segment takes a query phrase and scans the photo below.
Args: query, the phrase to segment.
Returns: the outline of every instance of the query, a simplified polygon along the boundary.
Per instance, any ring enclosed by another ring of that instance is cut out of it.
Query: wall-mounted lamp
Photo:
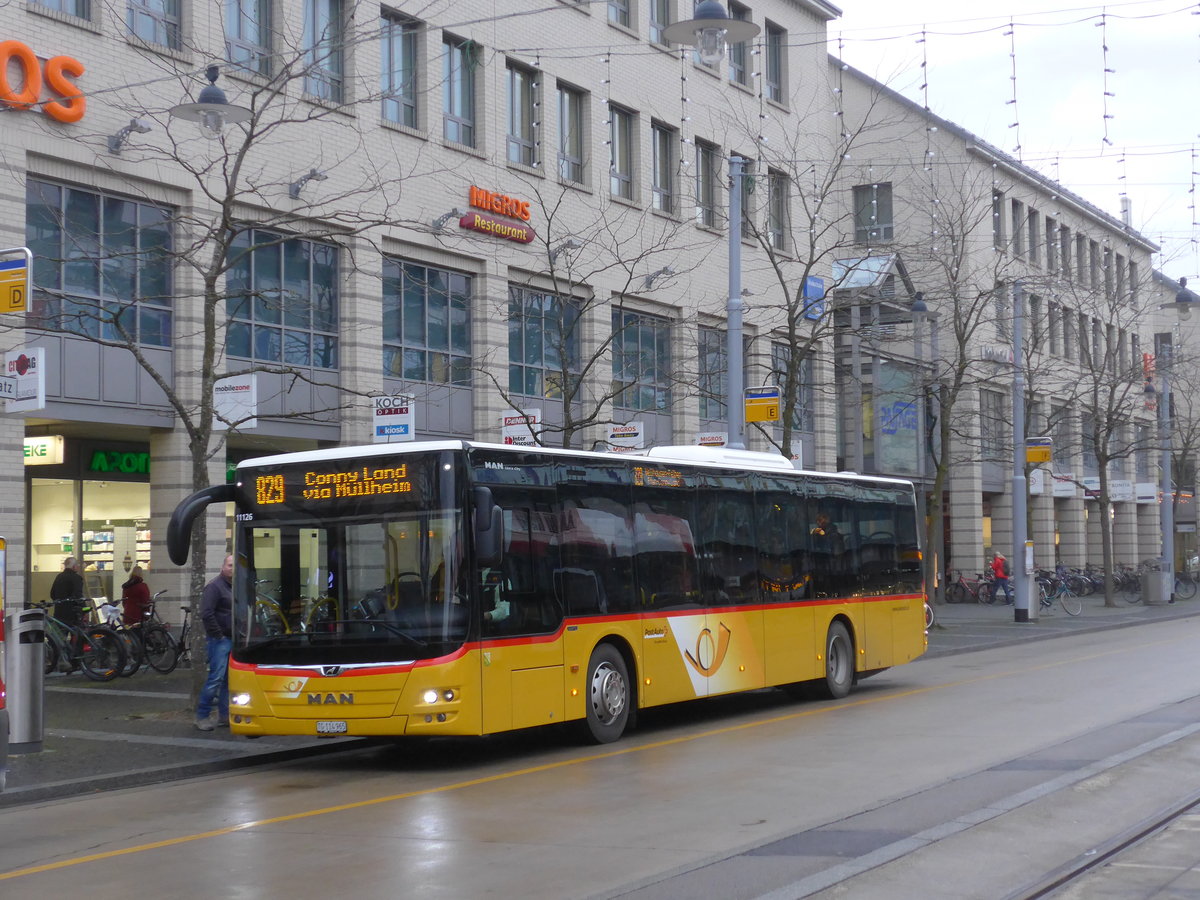
[[[655,281],[662,277],[668,277],[675,274],[675,269],[669,265],[645,276],[643,286],[643,290],[648,291],[652,290]]]
[[[327,180],[328,176],[325,172],[312,168],[309,173],[302,176],[297,180],[289,184],[289,196],[293,199],[299,199],[301,190],[310,181],[322,181]]]
[[[150,123],[143,119],[133,118],[129,124],[119,130],[116,134],[108,136],[107,143],[109,151],[114,154],[120,154],[122,145],[131,134],[145,134],[152,130]]]
[[[434,231],[441,231],[453,219],[461,219],[466,213],[457,207],[439,216],[431,222],[431,226]]]
[[[225,125],[249,120],[252,115],[251,110],[230,104],[223,90],[215,85],[220,70],[217,65],[209,65],[206,70],[206,76],[210,83],[200,93],[196,102],[180,104],[171,108],[169,112],[174,117],[198,123],[202,134],[212,139],[219,139]]]
[[[575,238],[568,238],[549,252],[549,260],[552,267],[555,264],[560,255],[566,252],[581,249],[583,246],[583,242]]]

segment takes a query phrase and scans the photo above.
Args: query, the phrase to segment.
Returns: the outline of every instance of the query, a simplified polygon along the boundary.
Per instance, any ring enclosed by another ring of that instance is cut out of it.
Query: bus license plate
[[[346,721],[316,721],[316,734],[343,734],[347,733],[348,729]]]

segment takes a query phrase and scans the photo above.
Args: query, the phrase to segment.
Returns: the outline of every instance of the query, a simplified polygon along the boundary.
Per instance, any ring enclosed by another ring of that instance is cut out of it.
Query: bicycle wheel
[[[146,659],[151,668],[162,674],[168,674],[176,668],[179,660],[179,650],[174,638],[167,629],[160,625],[152,625],[147,628],[143,637]]]
[[[1195,580],[1189,575],[1181,575],[1176,577],[1175,588],[1175,594],[1178,599],[1188,600],[1194,598],[1197,592],[1197,586]]]
[[[1082,599],[1068,589],[1064,588],[1058,595],[1059,602],[1065,612],[1072,616],[1079,616],[1082,610]]]
[[[932,605],[927,602],[924,603],[925,621],[925,627],[927,631],[935,625],[936,619]]]
[[[965,586],[960,583],[952,583],[947,591],[947,602],[952,603],[964,603],[968,601],[969,595]]]
[[[58,667],[60,658],[60,651],[57,643],[47,629],[43,643],[44,649],[44,674],[50,674],[56,671]]]
[[[278,604],[271,600],[264,598],[260,598],[255,602],[254,613],[254,634],[271,637],[292,633],[287,620]]]
[[[111,681],[119,675],[126,663],[124,647],[120,637],[111,629],[105,626],[92,626],[82,630],[80,638],[82,645],[79,652],[78,659],[85,675],[90,679],[98,681]]]
[[[140,669],[143,661],[143,654],[139,637],[132,631],[123,628],[114,630],[121,641],[125,654],[125,664],[119,673],[121,677],[131,677]]]
[[[977,599],[980,604],[993,605],[996,601],[996,587],[994,583],[986,582],[981,581],[977,586]]]

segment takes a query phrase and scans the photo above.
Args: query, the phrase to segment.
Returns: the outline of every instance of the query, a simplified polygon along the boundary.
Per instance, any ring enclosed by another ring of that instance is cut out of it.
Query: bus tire
[[[585,736],[593,743],[612,743],[622,736],[630,716],[631,693],[628,672],[624,659],[615,647],[608,643],[602,643],[595,648],[589,661],[586,688],[586,703]]]
[[[826,672],[824,679],[816,683],[817,691],[821,697],[828,699],[841,699],[849,694],[854,682],[855,659],[853,643],[847,630],[843,623],[836,621],[830,625],[827,635],[825,660]]]

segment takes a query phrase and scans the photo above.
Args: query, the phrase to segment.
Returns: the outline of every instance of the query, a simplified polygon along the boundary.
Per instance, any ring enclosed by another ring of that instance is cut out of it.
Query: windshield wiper
[[[320,630],[329,626],[340,626],[345,625],[360,626],[365,625],[380,626],[392,634],[405,640],[420,648],[427,648],[429,644],[417,638],[404,630],[394,623],[383,619],[371,618],[355,618],[340,620],[321,620],[315,628],[304,633],[307,637],[314,638],[322,635],[341,636],[341,632],[327,632]]]

